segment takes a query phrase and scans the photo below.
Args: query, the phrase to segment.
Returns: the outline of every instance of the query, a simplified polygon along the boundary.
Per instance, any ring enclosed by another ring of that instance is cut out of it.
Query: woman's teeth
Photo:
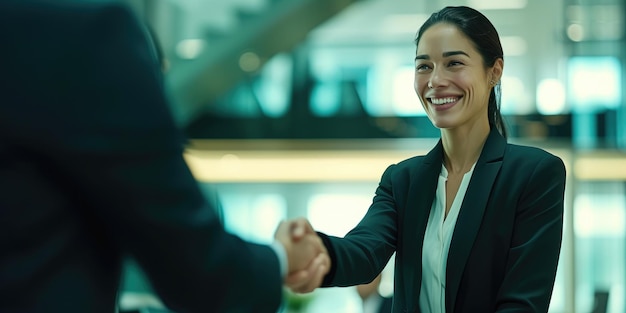
[[[441,105],[457,101],[459,99],[456,97],[446,97],[444,98],[432,98],[430,99],[433,104],[437,105]]]

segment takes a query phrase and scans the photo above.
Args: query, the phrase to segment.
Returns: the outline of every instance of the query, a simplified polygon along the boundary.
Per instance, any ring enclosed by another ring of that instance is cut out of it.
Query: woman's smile
[[[443,111],[447,110],[451,108],[456,104],[457,104],[462,97],[434,97],[430,98],[427,98],[429,103],[433,106],[434,110],[439,111]]]

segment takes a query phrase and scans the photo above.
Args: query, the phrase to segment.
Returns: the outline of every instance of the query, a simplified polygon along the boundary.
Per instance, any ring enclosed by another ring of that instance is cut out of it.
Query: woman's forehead
[[[447,51],[464,51],[469,54],[476,51],[472,42],[459,28],[451,24],[443,23],[439,23],[433,25],[423,33],[417,45],[416,50],[416,55],[436,53],[443,53]]]

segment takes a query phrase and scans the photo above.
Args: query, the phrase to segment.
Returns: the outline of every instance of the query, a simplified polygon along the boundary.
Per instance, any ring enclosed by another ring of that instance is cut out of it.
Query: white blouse
[[[446,184],[448,176],[447,170],[443,164],[439,178],[435,197],[431,209],[426,230],[423,244],[422,263],[422,278],[419,304],[421,312],[426,313],[436,313],[445,312],[445,303],[446,269],[448,253],[452,236],[462,203],[466,193],[475,165],[464,175],[454,199],[447,217],[445,217],[446,197]]]

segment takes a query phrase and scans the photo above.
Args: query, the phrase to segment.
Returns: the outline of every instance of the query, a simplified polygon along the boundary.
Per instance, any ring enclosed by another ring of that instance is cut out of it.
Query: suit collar
[[[496,130],[492,129],[486,141],[476,165],[461,207],[451,242],[447,261],[446,282],[446,312],[453,312],[460,284],[466,264],[477,236],[492,188],[501,166],[506,147],[506,139]]]
[[[489,134],[486,141],[478,161],[478,163],[487,163],[500,160],[503,158],[507,143],[506,139],[495,129],[492,129]]]
[[[412,170],[410,174],[409,196],[405,205],[403,227],[399,235],[403,238],[402,242],[403,260],[403,277],[400,278],[404,287],[397,292],[405,292],[401,296],[405,299],[407,307],[419,307],[419,294],[421,283],[422,268],[414,264],[421,264],[423,242],[428,219],[436,191],[438,177],[440,173],[443,159],[443,145],[441,139],[432,150],[425,156],[421,165]],[[468,211],[459,214],[449,253],[447,273],[449,287],[446,288],[446,302],[447,312],[453,312],[449,307],[453,307],[463,270],[480,225],[488,196],[485,190],[490,190],[500,166],[506,146],[506,141],[497,130],[492,130],[488,136],[474,171],[473,176],[460,212]]]
[[[422,274],[422,268],[416,264],[421,264],[422,256],[422,245],[424,240],[425,232],[433,200],[436,192],[438,176],[441,170],[441,163],[443,159],[443,148],[441,139],[432,150],[427,154],[419,165],[411,169],[409,183],[407,202],[403,205],[404,211],[401,232],[399,235],[401,244],[401,252],[397,255],[402,257],[402,277],[397,277],[404,287],[397,292],[405,292],[400,295],[406,302],[407,307],[412,308],[419,307],[419,296]]]
[[[505,138],[494,128],[492,128],[486,140],[478,160],[477,163],[487,163],[501,159],[503,157],[507,142]],[[442,164],[443,158],[443,144],[441,138],[436,145],[425,157],[424,164]]]
[[[440,164],[443,160],[443,144],[441,138],[436,145],[429,152],[425,157],[423,164],[428,165],[436,164]]]

